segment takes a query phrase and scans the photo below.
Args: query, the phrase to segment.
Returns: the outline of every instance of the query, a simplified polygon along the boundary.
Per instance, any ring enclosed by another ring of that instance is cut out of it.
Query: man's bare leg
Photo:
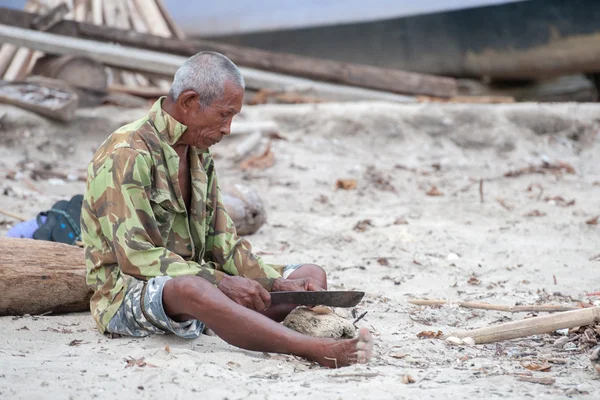
[[[196,319],[202,321],[220,337],[230,344],[249,350],[297,355],[328,367],[339,367],[357,363],[366,363],[370,358],[372,351],[372,337],[366,328],[360,329],[358,338],[339,340],[310,337],[291,330],[259,313],[241,306],[234,302],[203,278],[191,276],[185,276],[172,279],[165,284],[163,294],[163,306],[168,316],[177,321]]]
[[[326,272],[321,267],[314,264],[304,264],[292,272],[287,279],[299,279],[301,278],[312,277],[321,288],[327,290],[327,279]],[[278,322],[283,321],[291,311],[292,311],[299,305],[289,304],[277,304],[279,305],[274,305],[262,313],[264,315]]]

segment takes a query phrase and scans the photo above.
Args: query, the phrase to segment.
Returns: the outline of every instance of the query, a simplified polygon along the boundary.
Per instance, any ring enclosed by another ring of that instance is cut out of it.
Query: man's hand
[[[277,278],[274,282],[272,291],[323,291],[324,289],[320,287],[314,279],[310,277],[304,277],[306,278],[291,279]]]
[[[227,296],[235,302],[247,308],[262,312],[271,306],[271,298],[269,292],[262,287],[258,282],[239,276],[233,276],[225,275],[217,287]]]

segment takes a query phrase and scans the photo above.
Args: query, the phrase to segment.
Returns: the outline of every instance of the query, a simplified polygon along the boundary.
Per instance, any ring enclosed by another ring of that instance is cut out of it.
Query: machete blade
[[[288,304],[307,305],[311,306],[322,305],[336,307],[352,307],[358,304],[364,296],[365,292],[355,291],[292,291],[288,292],[271,292],[271,304]]]

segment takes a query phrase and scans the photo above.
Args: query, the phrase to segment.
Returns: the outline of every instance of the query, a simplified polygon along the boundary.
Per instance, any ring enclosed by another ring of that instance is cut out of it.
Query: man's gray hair
[[[177,100],[183,91],[190,89],[195,91],[199,95],[201,105],[208,106],[214,101],[223,96],[225,83],[231,81],[240,88],[245,89],[245,82],[238,67],[228,57],[216,52],[200,52],[188,59],[176,72],[169,93],[172,100]]]

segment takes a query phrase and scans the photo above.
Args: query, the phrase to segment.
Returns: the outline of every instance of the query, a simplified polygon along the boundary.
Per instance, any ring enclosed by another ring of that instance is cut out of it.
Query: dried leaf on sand
[[[394,225],[408,225],[409,223],[406,219],[406,218],[402,216],[395,219],[397,220],[394,221]]]
[[[354,227],[353,230],[359,232],[363,232],[367,230],[368,228],[373,226],[373,225],[370,219],[360,220]]]
[[[144,357],[142,357],[138,359],[131,357],[127,358],[123,358],[126,363],[125,369],[126,368],[132,367],[134,366],[143,367],[147,366],[152,367],[157,367],[154,365],[146,362]]]
[[[596,217],[590,219],[586,221],[586,224],[591,225],[597,225],[599,221],[600,217],[600,216],[596,216]]]
[[[423,331],[417,334],[417,337],[422,339],[427,338],[431,338],[436,339],[440,338],[443,334],[441,330],[440,332],[439,329],[437,332],[431,331]]]
[[[425,193],[429,196],[444,196],[444,193],[436,186],[434,185]]]
[[[532,371],[538,371],[547,372],[551,370],[551,366],[549,363],[545,362],[541,363],[533,362],[521,362],[521,365],[525,368]]]
[[[538,210],[533,210],[523,215],[526,217],[539,217],[546,216],[547,214]]]
[[[265,169],[269,168],[274,165],[274,154],[271,150],[271,145],[270,141],[265,150],[261,155],[250,157],[245,160],[241,162],[240,167],[244,170],[253,168],[260,169]]]
[[[336,182],[336,189],[351,190],[352,190],[356,189],[357,185],[357,181],[354,179],[338,179]]]

